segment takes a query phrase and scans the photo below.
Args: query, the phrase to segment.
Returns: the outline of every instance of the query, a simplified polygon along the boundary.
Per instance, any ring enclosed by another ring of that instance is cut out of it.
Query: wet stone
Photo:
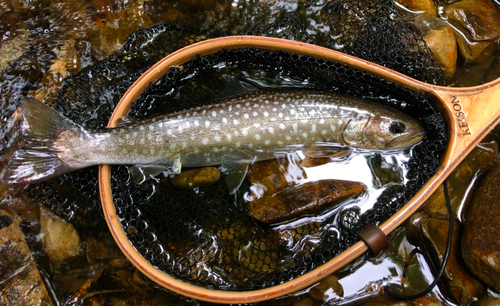
[[[191,188],[209,186],[215,183],[220,179],[221,173],[217,168],[213,167],[206,167],[202,168],[189,170],[184,170],[179,174],[174,176],[171,180],[173,186],[177,188],[189,189]]]
[[[395,2],[399,3],[401,5],[407,9],[413,12],[423,13],[424,14],[430,16],[435,16],[436,14],[436,6],[435,1],[431,0],[396,0]]]
[[[57,265],[66,259],[78,255],[80,248],[80,237],[73,225],[64,221],[54,214],[45,208],[40,208],[40,224],[41,228],[40,230],[42,242],[44,250],[53,264]]]
[[[496,238],[500,237],[500,207],[499,203],[500,195],[500,165],[497,164],[486,177],[479,189],[475,192],[474,197],[467,211],[464,230],[462,238],[462,255],[468,267],[474,274],[491,287],[495,291],[500,292],[500,240]]]
[[[3,223],[4,227],[0,228],[0,292],[0,305],[52,305],[52,303],[24,237],[23,233],[19,227],[20,219],[15,217],[7,215],[5,211],[0,211],[0,218],[5,221],[12,220]]]
[[[500,305],[500,298],[489,296],[490,297],[485,297],[481,298],[476,302],[475,302],[471,305],[476,306],[496,306]]]
[[[433,53],[440,67],[444,70],[445,76],[447,78],[451,77],[455,72],[457,59],[457,45],[453,30],[452,28],[439,18],[433,16],[419,15],[414,20],[412,23],[416,26],[427,45]]]
[[[475,187],[482,180],[474,179],[479,175],[487,172],[498,158],[499,151],[497,142],[493,140],[481,142],[460,164],[451,174],[448,178],[448,187],[451,204],[455,218],[460,221],[463,221],[466,209],[469,203]],[[445,202],[443,187],[442,184],[424,204],[422,210],[431,217],[447,217],[448,214]]]
[[[467,305],[476,299],[482,296],[484,291],[483,285],[463,266],[460,251],[460,234],[461,230],[458,222],[455,222],[453,228],[453,234],[450,254],[447,263],[444,274],[440,281],[440,287],[445,295],[449,295],[461,305]],[[424,249],[427,250],[426,258],[434,263],[433,267],[440,267],[445,253],[448,231],[448,221],[436,218],[424,218],[420,218],[421,242],[425,245]]]
[[[343,297],[344,290],[342,286],[339,282],[338,277],[332,274],[323,279],[315,286],[309,290],[309,296],[315,300],[321,301],[326,299],[332,298],[332,295],[335,295],[337,297]]]
[[[19,29],[15,31],[15,36],[9,41],[0,44],[0,72],[7,68],[9,64],[13,62],[19,58],[26,51],[29,46],[28,37],[29,39],[29,31],[25,29]]]
[[[477,63],[484,61],[492,56],[497,47],[497,41],[500,36],[500,14],[496,9],[495,5],[489,0],[462,0],[449,5],[444,8],[443,16],[455,29],[455,34],[461,54],[465,58],[466,62]]]
[[[332,206],[343,202],[362,193],[364,189],[363,183],[338,180],[322,180],[315,182],[310,182],[299,185],[290,185],[272,194],[266,193],[261,197],[250,202],[249,209],[250,215],[255,219],[264,223],[271,223],[289,220],[305,214],[311,214],[320,212],[325,209]]]

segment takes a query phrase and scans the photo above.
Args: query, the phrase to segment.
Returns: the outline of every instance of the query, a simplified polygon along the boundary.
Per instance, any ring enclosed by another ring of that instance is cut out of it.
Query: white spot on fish
[[[260,123],[255,123],[253,125],[255,128],[259,128],[260,127]]]
[[[279,112],[281,113],[278,113],[278,117],[281,118],[283,117],[283,113]]]
[[[182,143],[182,147],[184,150],[187,146],[187,143],[188,142],[184,141]]]
[[[267,139],[266,141],[265,139],[265,145],[270,145],[271,141],[272,140]]]
[[[336,126],[332,124],[330,124],[330,128],[332,132],[335,132],[336,130]]]
[[[327,134],[327,130],[325,129],[324,128],[321,132],[322,135],[326,135]]]
[[[278,145],[283,145],[284,144],[283,141],[279,140],[277,142]]]
[[[152,125],[149,126],[149,131],[154,131],[154,126]]]
[[[231,141],[232,137],[233,136],[229,133],[225,135],[227,136],[226,137],[228,141]]]
[[[238,125],[239,123],[240,122],[236,119],[234,119],[233,122],[234,125]]]
[[[253,116],[255,117],[259,114],[257,112],[253,112]]]
[[[292,126],[294,133],[297,133],[298,131],[298,125],[296,122],[292,124]]]
[[[268,130],[268,131],[270,134],[274,134],[274,132],[275,132],[273,127],[269,127]]]
[[[246,129],[242,129],[242,131],[241,131],[243,136],[247,136],[248,134],[248,130]]]
[[[156,152],[155,153],[155,148],[153,147],[151,147],[149,151],[150,153],[150,155],[154,156]]]
[[[270,114],[266,111],[262,114],[266,117],[270,116],[268,115]]]
[[[316,133],[317,131],[316,130],[316,126],[317,125],[313,124],[311,126],[311,133]]]
[[[254,136],[255,140],[260,141],[261,137],[259,134],[257,134]]]
[[[243,117],[245,118],[243,119],[249,119],[249,116],[246,112]]]
[[[206,120],[208,121],[205,121],[205,126],[207,129],[210,125],[210,121]]]
[[[319,124],[324,124],[325,122],[325,120],[323,118],[319,120]]]
[[[234,145],[238,148],[242,145],[240,144],[242,143],[238,142]]]
[[[212,117],[216,117],[217,115],[216,111],[212,111]]]
[[[228,107],[228,111],[231,112],[232,110],[232,105],[231,105]]]
[[[279,128],[284,130],[285,128],[286,130],[286,125],[282,123],[280,123],[279,126]]]
[[[223,118],[222,121],[224,124],[227,124],[228,121],[227,118]]]
[[[178,115],[177,118],[180,119],[182,118],[182,115]]]
[[[220,135],[216,135],[214,138],[214,139],[216,142],[220,142],[221,140],[221,139]]]
[[[145,144],[145,140],[146,139],[142,138],[139,140],[139,144],[144,145]]]
[[[162,128],[163,126],[163,122],[159,122],[158,125],[159,128]]]
[[[236,106],[235,107],[239,109],[241,108],[241,105],[240,104],[236,104]]]
[[[309,137],[307,136],[309,135],[305,132],[301,134],[303,135],[302,136],[305,138]]]
[[[291,136],[287,135],[286,134],[285,138],[288,142],[289,141],[292,139]]]
[[[294,115],[296,113],[295,109],[291,109],[290,112],[291,115]]]
[[[144,131],[145,130],[144,126],[140,126],[139,129],[140,131]]]
[[[197,154],[199,153],[199,150],[196,146],[193,151],[196,155]]]
[[[198,127],[199,125],[199,121],[197,120],[195,121],[193,122],[195,123],[193,123],[195,127]]]
[[[202,139],[202,143],[203,145],[207,145],[208,143],[208,137],[207,139],[206,137]]]

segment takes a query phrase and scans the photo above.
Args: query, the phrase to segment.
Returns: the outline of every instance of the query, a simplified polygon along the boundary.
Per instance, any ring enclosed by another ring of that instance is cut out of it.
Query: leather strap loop
[[[368,225],[361,229],[357,231],[357,233],[361,239],[376,256],[381,250],[385,249],[389,246],[389,242],[387,237],[382,230],[378,227],[372,224],[368,224]]]

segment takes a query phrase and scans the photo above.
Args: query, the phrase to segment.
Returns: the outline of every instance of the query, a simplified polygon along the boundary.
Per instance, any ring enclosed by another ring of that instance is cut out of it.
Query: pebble
[[[478,63],[490,58],[494,53],[497,47],[497,41],[500,36],[500,14],[493,3],[488,0],[462,0],[446,6],[443,12],[443,17],[454,29],[460,52],[468,63]]]
[[[40,230],[41,238],[44,250],[53,264],[57,265],[66,259],[78,255],[80,248],[80,237],[73,225],[64,221],[50,211],[42,207],[40,210],[40,224],[41,228]]]
[[[217,168],[213,167],[206,167],[202,168],[188,170],[184,170],[179,174],[175,175],[171,180],[173,186],[179,188],[185,189],[189,189],[198,187],[209,186],[215,183],[220,179],[221,173]]]

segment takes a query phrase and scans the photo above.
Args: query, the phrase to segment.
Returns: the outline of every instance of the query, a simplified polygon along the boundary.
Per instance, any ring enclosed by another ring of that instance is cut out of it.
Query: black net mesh
[[[355,205],[343,208],[323,219],[306,222],[292,228],[262,225],[249,216],[246,202],[242,194],[231,196],[222,180],[212,186],[186,190],[174,188],[167,178],[147,181],[141,185],[133,184],[125,166],[112,167],[112,187],[117,213],[132,244],[151,263],[172,276],[206,287],[233,290],[249,290],[273,286],[301,275],[335,256],[358,240],[355,231],[369,223],[380,224],[405,204],[437,170],[439,155],[446,145],[445,120],[423,96],[373,75],[336,63],[300,55],[249,48],[225,51],[206,57],[196,57],[181,68],[171,68],[165,76],[148,88],[133,106],[130,114],[140,119],[213,99],[228,79],[245,78],[266,87],[306,87],[312,89],[337,92],[374,100],[401,110],[417,118],[427,130],[426,139],[413,149],[412,156],[407,162],[406,183],[388,185],[372,206],[363,212]],[[273,36],[317,43],[329,47],[342,46],[341,50],[400,71],[418,79],[432,83],[443,83],[443,77],[425,43],[394,10],[390,1],[332,1],[322,9],[317,22],[323,22],[333,30],[327,38],[304,30],[303,17],[259,8],[255,14],[263,18],[247,19],[248,14],[229,12],[214,13],[172,24],[161,24],[133,33],[121,52],[65,81],[53,106],[71,119],[88,128],[104,128],[114,107],[126,90],[145,70],[167,54],[188,44],[212,37],[238,33]],[[96,168],[81,170],[48,182],[28,187],[27,191],[78,226],[99,228],[103,223],[92,215],[100,215]],[[248,189],[249,182],[245,181],[242,190]]]

